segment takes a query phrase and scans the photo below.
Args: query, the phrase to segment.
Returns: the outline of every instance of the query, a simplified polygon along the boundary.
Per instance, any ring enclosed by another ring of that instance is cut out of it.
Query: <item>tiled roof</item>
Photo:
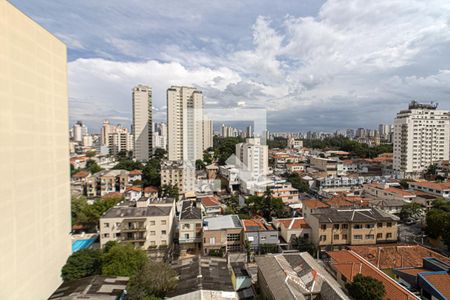
[[[318,208],[326,208],[330,207],[326,204],[316,199],[307,199],[302,201],[304,205],[308,207],[313,209]]]
[[[266,226],[262,220],[256,219],[243,219],[241,221],[244,228],[244,231],[261,231],[274,230],[274,228],[270,225]]]
[[[84,170],[82,170],[72,175],[73,178],[83,178],[89,176],[90,173]]]
[[[385,245],[357,246],[350,246],[349,248],[373,264],[381,269],[387,269],[407,267],[415,267],[417,268],[422,267],[423,258],[428,257],[432,257],[437,258],[446,263],[450,263],[450,259],[440,254],[419,245],[397,244],[387,244]]]
[[[111,192],[106,194],[101,198],[105,199],[103,198],[111,198],[118,197],[122,197],[122,193],[118,192]]]
[[[313,215],[317,217],[320,223],[335,223],[346,222],[367,222],[390,221],[397,221],[398,217],[387,213],[379,209],[375,208],[358,208],[354,209],[350,208],[344,208],[340,209],[332,208],[322,209]]]
[[[438,190],[443,190],[450,189],[450,182],[442,182],[442,183],[426,181],[423,181],[419,182],[411,182],[408,184],[420,186],[427,188]]]
[[[397,271],[411,275],[412,275],[416,276],[418,273],[427,271],[426,269],[422,268],[408,268],[404,269],[397,269]]]
[[[277,219],[277,221],[281,224],[287,229],[291,230],[293,229],[310,228],[310,227],[303,218],[288,218],[284,219]]]
[[[158,188],[157,188],[153,186],[147,186],[149,187],[145,187],[144,190],[145,193],[156,193],[158,192]]]
[[[389,188],[384,189],[384,191],[397,194],[404,196],[414,196],[416,195],[412,192],[411,192],[397,188],[393,187],[389,187]]]
[[[101,218],[139,218],[155,216],[169,216],[173,207],[167,206],[159,206],[137,207],[125,207],[115,206],[107,211]]]
[[[126,190],[127,193],[129,191],[142,192],[142,188],[138,186],[130,186],[132,187],[128,187]]]
[[[431,273],[423,273],[419,275],[423,278],[435,288],[442,295],[447,299],[450,299],[450,274],[447,272],[435,272]]]
[[[203,206],[220,206],[221,204],[218,199],[214,197],[207,196],[202,198],[201,197],[201,202]]]
[[[413,294],[395,282],[394,280],[371,264],[364,259],[360,257],[355,253],[349,250],[328,252],[328,255],[333,259],[332,262],[333,267],[347,278],[347,280],[352,281],[353,277],[358,274],[371,277],[378,280],[383,283],[386,293],[383,299],[398,300],[408,300],[417,299]]]
[[[139,170],[136,169],[131,171],[130,170],[129,175],[142,175],[142,172]]]
[[[180,214],[180,220],[195,219],[202,219],[201,211],[200,208],[195,207],[193,201],[183,201],[182,208],[182,210]]]

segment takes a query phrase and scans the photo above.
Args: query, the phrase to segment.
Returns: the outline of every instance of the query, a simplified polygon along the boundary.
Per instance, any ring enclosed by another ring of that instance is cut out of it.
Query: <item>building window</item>
[[[392,233],[387,233],[386,236],[387,239],[392,238]]]
[[[382,233],[377,233],[377,239],[382,239],[383,235]]]
[[[362,227],[362,225],[360,224],[354,224],[353,227],[355,229],[361,229]]]
[[[215,237],[210,237],[209,242],[209,244],[214,245],[215,245]]]
[[[347,234],[343,234],[342,237],[343,240],[346,240],[347,238]]]
[[[161,245],[167,245],[167,241],[165,240],[161,240]]]
[[[166,225],[166,220],[161,220],[161,225]]]
[[[227,241],[231,242],[235,241],[239,241],[240,239],[240,234],[228,234],[227,237]]]
[[[362,239],[362,235],[355,235],[352,237],[356,240],[361,240]]]
[[[348,229],[348,224],[342,224],[342,229]]]
[[[374,228],[374,224],[366,224],[365,226],[367,229]]]
[[[107,228],[109,228],[109,223],[104,223],[104,227]]]
[[[377,223],[377,227],[381,227],[379,228],[383,227],[383,223]]]
[[[368,239],[373,240],[374,239],[374,235],[372,234],[368,234],[370,235],[366,235],[365,238]]]
[[[155,236],[156,234],[156,232],[154,231],[150,231],[150,235],[152,236]]]
[[[325,225],[321,225],[321,229],[324,230],[326,230],[327,226]]]
[[[392,223],[390,222],[389,221],[386,225],[388,226],[386,227],[392,227]]]
[[[340,227],[340,225],[338,224],[334,224],[333,227],[335,229],[339,229]]]
[[[104,234],[103,235],[104,238],[109,238],[110,234],[109,236],[109,233],[106,233]]]
[[[150,241],[150,245],[152,246],[155,246],[156,244],[156,242],[154,241]]]
[[[320,241],[326,241],[326,235],[321,235],[320,237]]]
[[[337,234],[335,234],[334,237],[335,240],[339,240],[339,235]]]
[[[153,226],[155,225],[155,221],[150,221],[150,225]]]

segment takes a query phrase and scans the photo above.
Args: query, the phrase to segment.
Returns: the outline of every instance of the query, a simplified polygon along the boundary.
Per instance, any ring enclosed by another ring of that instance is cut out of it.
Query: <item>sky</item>
[[[450,1],[446,0],[327,0],[243,0],[239,1],[191,0],[176,1],[130,0],[77,0],[9,0],[17,7],[66,43],[68,47],[68,71],[70,123],[81,119],[94,131],[98,131],[104,119],[127,126],[131,123],[131,88],[138,84],[149,84],[153,90],[154,121],[164,121],[166,117],[166,89],[172,85],[191,85],[203,90],[205,107],[216,109],[267,109],[267,125],[270,131],[331,131],[344,128],[375,128],[380,123],[392,123],[396,112],[405,108],[412,99],[421,102],[438,102],[441,109],[450,109]]]

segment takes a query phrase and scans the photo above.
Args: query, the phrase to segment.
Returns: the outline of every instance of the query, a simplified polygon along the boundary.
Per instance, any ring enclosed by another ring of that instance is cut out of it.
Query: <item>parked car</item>
[[[412,219],[407,219],[405,222],[406,225],[412,225],[416,223],[416,220]]]

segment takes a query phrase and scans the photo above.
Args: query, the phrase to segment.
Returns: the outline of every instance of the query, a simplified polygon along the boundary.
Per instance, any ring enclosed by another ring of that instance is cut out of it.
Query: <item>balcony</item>
[[[119,240],[121,242],[144,242],[146,241],[146,237],[144,235],[142,236],[134,236],[130,237],[128,236],[120,237]]]
[[[189,238],[181,237],[179,238],[179,242],[180,244],[193,243],[200,243],[202,242],[202,238],[200,237],[191,237]]]
[[[136,225],[131,226],[125,225],[121,225],[119,228],[120,231],[123,232],[144,232],[146,231],[146,227],[144,225],[140,226],[134,226]]]

